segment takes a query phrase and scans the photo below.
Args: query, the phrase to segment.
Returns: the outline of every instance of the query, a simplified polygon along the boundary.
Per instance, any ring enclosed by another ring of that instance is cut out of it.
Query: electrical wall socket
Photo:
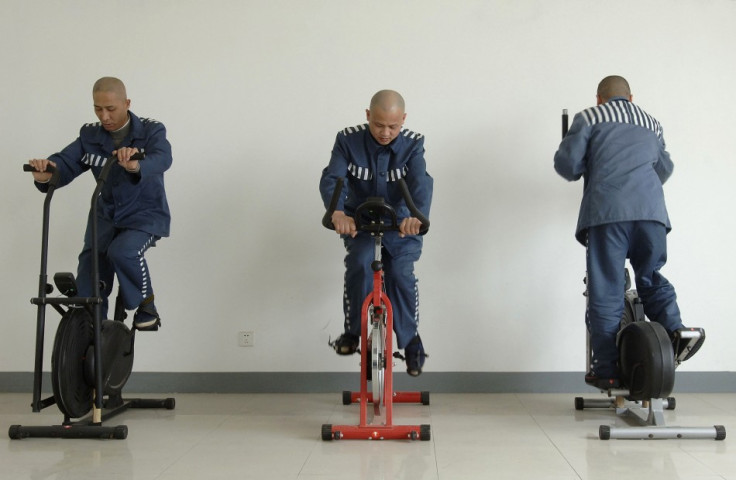
[[[244,347],[254,347],[254,331],[240,331],[238,334],[238,342],[239,346]]]

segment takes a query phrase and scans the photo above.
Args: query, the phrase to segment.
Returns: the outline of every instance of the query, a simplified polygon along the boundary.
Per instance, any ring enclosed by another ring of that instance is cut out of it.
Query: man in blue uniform
[[[588,305],[585,319],[589,330],[593,360],[586,375],[586,382],[600,388],[614,388],[619,385],[618,356],[616,337],[624,307],[623,292],[625,271],[624,264],[628,257],[635,274],[636,288],[648,318],[661,324],[673,338],[678,330],[683,328],[674,288],[660,272],[667,259],[666,236],[671,228],[664,197],[663,184],[673,172],[673,164],[666,149],[661,126],[658,121],[631,102],[633,98],[627,81],[621,76],[608,76],[600,82],[597,92],[597,105],[575,115],[571,126],[554,157],[554,168],[561,176],[570,181],[584,177],[584,190],[576,232],[576,239],[587,247],[587,275]],[[692,349],[688,358],[700,347],[704,334],[698,345]]]
[[[170,214],[164,187],[164,173],[172,163],[171,147],[167,139],[165,125],[150,119],[137,117],[129,109],[130,104],[123,81],[112,77],[102,77],[93,86],[94,110],[100,122],[81,126],[79,137],[60,152],[52,155],[47,159],[33,159],[28,162],[37,170],[33,174],[37,189],[46,192],[51,174],[45,170],[47,165],[54,165],[60,172],[59,187],[66,185],[82,173],[91,169],[97,178],[107,161],[118,162],[112,168],[98,201],[98,235],[100,279],[103,284],[103,316],[107,315],[107,300],[112,290],[113,276],[117,275],[125,308],[129,310],[137,309],[134,319],[134,327],[140,330],[157,330],[161,322],[154,301],[153,287],[144,254],[159,238],[169,236]],[[92,296],[92,224],[88,220],[83,249],[79,257],[77,284],[79,296]],[[146,155],[143,161],[130,159],[138,151]]]
[[[419,220],[410,216],[396,183],[398,179],[404,178],[417,208],[428,217],[433,189],[433,178],[427,173],[424,155],[424,136],[403,128],[406,115],[404,101],[400,94],[391,90],[381,90],[374,95],[366,112],[367,124],[347,128],[338,133],[329,164],[323,171],[320,183],[320,193],[327,208],[338,178],[346,178],[344,190],[332,219],[336,232],[342,236],[347,253],[345,260],[346,269],[343,302],[345,321],[345,331],[335,342],[335,351],[341,355],[350,355],[356,352],[359,343],[362,305],[372,286],[371,263],[374,259],[374,242],[368,233],[356,231],[353,215],[357,207],[369,197],[382,197],[396,209],[400,224],[400,232],[389,232],[384,235],[382,254],[386,291],[393,304],[394,322],[398,348],[405,350],[407,372],[414,377],[421,373],[425,358],[425,353],[418,331],[418,295],[414,264],[420,257],[422,246],[422,237],[418,235],[421,224]]]

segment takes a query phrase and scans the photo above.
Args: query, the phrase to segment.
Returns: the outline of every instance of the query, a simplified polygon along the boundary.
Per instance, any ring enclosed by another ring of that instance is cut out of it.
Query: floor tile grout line
[[[154,480],[162,479],[165,474],[166,476],[166,472],[172,468],[193,451],[197,449],[201,445],[215,432],[220,429],[227,419],[237,415],[231,414],[222,415],[222,420],[204,434],[200,436],[198,441],[193,442],[193,444],[180,455],[176,459],[176,460],[170,463],[162,469],[160,473],[156,476]]]
[[[561,448],[557,445],[549,434],[540,423],[534,414],[527,406],[523,401],[519,394],[515,394],[519,402],[524,408],[524,409],[534,422],[542,433],[547,439],[553,448],[557,451],[560,456],[569,467],[580,480],[583,478],[567,457],[563,452]]]

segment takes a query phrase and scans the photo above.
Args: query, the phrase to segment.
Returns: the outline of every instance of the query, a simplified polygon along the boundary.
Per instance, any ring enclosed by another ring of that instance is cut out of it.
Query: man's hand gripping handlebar
[[[23,171],[32,172],[35,181],[42,183],[50,182],[55,183],[56,182],[51,180],[58,178],[58,171],[55,163],[47,159],[32,159],[27,164],[23,164]],[[144,159],[145,157],[144,153],[137,151],[131,154],[126,150],[127,158],[126,159],[118,158],[118,163],[125,168],[132,161],[138,161]]]
[[[417,208],[412,199],[404,178],[398,180],[398,185],[411,216],[403,219],[399,224],[394,208],[386,203],[382,197],[370,197],[357,208],[353,217],[349,217],[344,212],[336,210],[345,180],[341,177],[338,179],[327,210],[323,216],[322,223],[324,227],[335,231],[339,234],[346,234],[354,237],[358,231],[365,231],[371,233],[379,233],[387,231],[398,231],[401,236],[423,234],[428,231],[430,223],[428,218]],[[381,221],[377,222],[373,221],[366,222],[365,218],[382,218],[389,217],[387,222]]]

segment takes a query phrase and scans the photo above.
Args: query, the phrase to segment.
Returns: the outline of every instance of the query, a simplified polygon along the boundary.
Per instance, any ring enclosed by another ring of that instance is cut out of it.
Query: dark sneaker
[[[620,388],[621,384],[619,378],[602,378],[598,377],[592,372],[588,372],[585,376],[585,383],[601,390],[607,390]]]
[[[351,355],[355,353],[358,349],[360,338],[357,336],[350,333],[342,333],[334,342],[330,342],[329,345],[333,347],[335,351],[338,355]]]
[[[698,351],[704,342],[705,338],[705,333],[703,328],[683,328],[676,331],[672,334],[672,339],[673,349],[677,363],[680,363],[689,359]]]
[[[162,322],[158,314],[152,297],[148,298],[140,305],[135,314],[133,324],[134,328],[141,331],[157,331]]]
[[[407,373],[412,376],[419,376],[422,372],[422,368],[427,357],[422,344],[421,338],[417,334],[405,348],[404,352],[405,354],[405,360],[407,368]]]

